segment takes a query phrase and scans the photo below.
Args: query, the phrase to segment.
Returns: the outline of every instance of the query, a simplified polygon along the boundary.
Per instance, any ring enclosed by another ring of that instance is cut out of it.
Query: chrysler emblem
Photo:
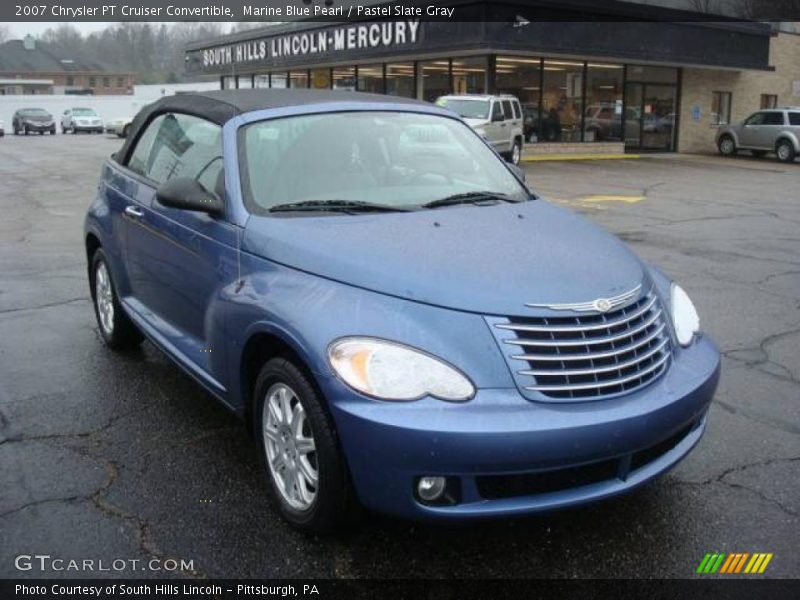
[[[599,312],[604,313],[608,311],[612,308],[612,304],[610,300],[605,298],[601,298],[593,301],[593,307]]]
[[[606,298],[601,298],[591,301],[560,304],[537,304],[529,303],[525,306],[532,308],[546,308],[559,311],[590,312],[594,312],[605,313],[617,307],[631,303],[638,297],[642,288],[641,284],[634,288],[617,296]]]

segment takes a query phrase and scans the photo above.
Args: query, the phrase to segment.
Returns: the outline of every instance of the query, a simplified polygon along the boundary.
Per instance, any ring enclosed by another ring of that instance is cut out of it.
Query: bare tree
[[[737,17],[749,19],[767,21],[795,21],[800,19],[800,0],[732,0],[733,9]]]
[[[83,37],[80,31],[72,25],[66,23],[62,23],[55,28],[48,28],[41,36],[41,40],[47,43],[53,44],[65,50],[73,52],[79,52],[83,46]]]
[[[692,9],[698,12],[710,14],[718,14],[720,11],[720,7],[717,0],[689,0],[689,4]]]
[[[0,43],[2,43],[10,39],[10,28],[6,25],[4,25],[0,24]]]

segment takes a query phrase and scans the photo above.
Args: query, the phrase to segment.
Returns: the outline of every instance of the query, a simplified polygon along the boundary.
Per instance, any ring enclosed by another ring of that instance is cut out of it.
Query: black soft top
[[[133,121],[130,132],[122,148],[115,156],[118,162],[125,164],[132,149],[142,130],[152,119],[161,114],[175,112],[193,115],[221,125],[237,115],[258,110],[291,106],[345,102],[408,104],[424,105],[420,101],[385,95],[333,90],[293,89],[240,89],[178,94],[164,97],[140,110]]]

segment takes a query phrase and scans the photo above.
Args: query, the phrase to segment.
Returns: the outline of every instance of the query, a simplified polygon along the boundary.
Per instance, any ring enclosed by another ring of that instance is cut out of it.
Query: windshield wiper
[[[464,204],[478,204],[488,201],[500,201],[512,203],[517,203],[521,201],[510,198],[504,194],[498,192],[486,191],[474,191],[472,192],[462,193],[449,196],[423,204],[423,208],[434,208]]]
[[[307,200],[293,203],[281,204],[269,208],[268,212],[288,212],[311,211],[325,212],[326,211],[334,211],[354,213],[359,212],[407,212],[411,209],[366,202],[347,200]]]

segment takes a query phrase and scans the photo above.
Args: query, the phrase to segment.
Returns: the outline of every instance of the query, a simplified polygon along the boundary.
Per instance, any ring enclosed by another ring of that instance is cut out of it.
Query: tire
[[[522,144],[520,140],[516,139],[513,144],[512,149],[509,155],[508,161],[515,165],[519,165],[521,160],[522,148]]]
[[[796,157],[796,151],[791,141],[787,139],[778,140],[775,149],[776,154],[779,161],[785,163],[793,163]]]
[[[718,148],[721,155],[726,156],[732,156],[737,153],[737,149],[733,137],[729,135],[723,135],[718,142]]]
[[[39,131],[38,132],[39,135],[44,135],[45,131],[44,133],[44,130],[41,130]]]
[[[78,132],[77,128],[75,128],[74,125],[71,129],[72,134],[76,135]]]
[[[144,339],[142,335],[125,313],[119,301],[106,256],[102,249],[98,249],[92,257],[89,277],[92,300],[100,334],[107,345],[114,350],[128,350],[137,347]]]
[[[352,521],[356,505],[346,466],[331,419],[323,405],[323,401],[308,377],[300,367],[289,359],[278,357],[268,361],[261,369],[254,390],[253,432],[259,446],[259,456],[268,485],[279,505],[282,516],[297,529],[310,533],[329,533],[340,529]],[[288,410],[278,411],[270,409],[270,405],[286,407],[288,402]],[[295,444],[298,439],[304,440],[302,446]],[[290,479],[288,486],[284,478]]]
[[[26,125],[23,130],[24,131],[24,135],[29,135],[29,131]]]
[[[752,150],[751,152],[754,157],[757,158],[762,158],[766,156],[767,152],[762,150]]]

